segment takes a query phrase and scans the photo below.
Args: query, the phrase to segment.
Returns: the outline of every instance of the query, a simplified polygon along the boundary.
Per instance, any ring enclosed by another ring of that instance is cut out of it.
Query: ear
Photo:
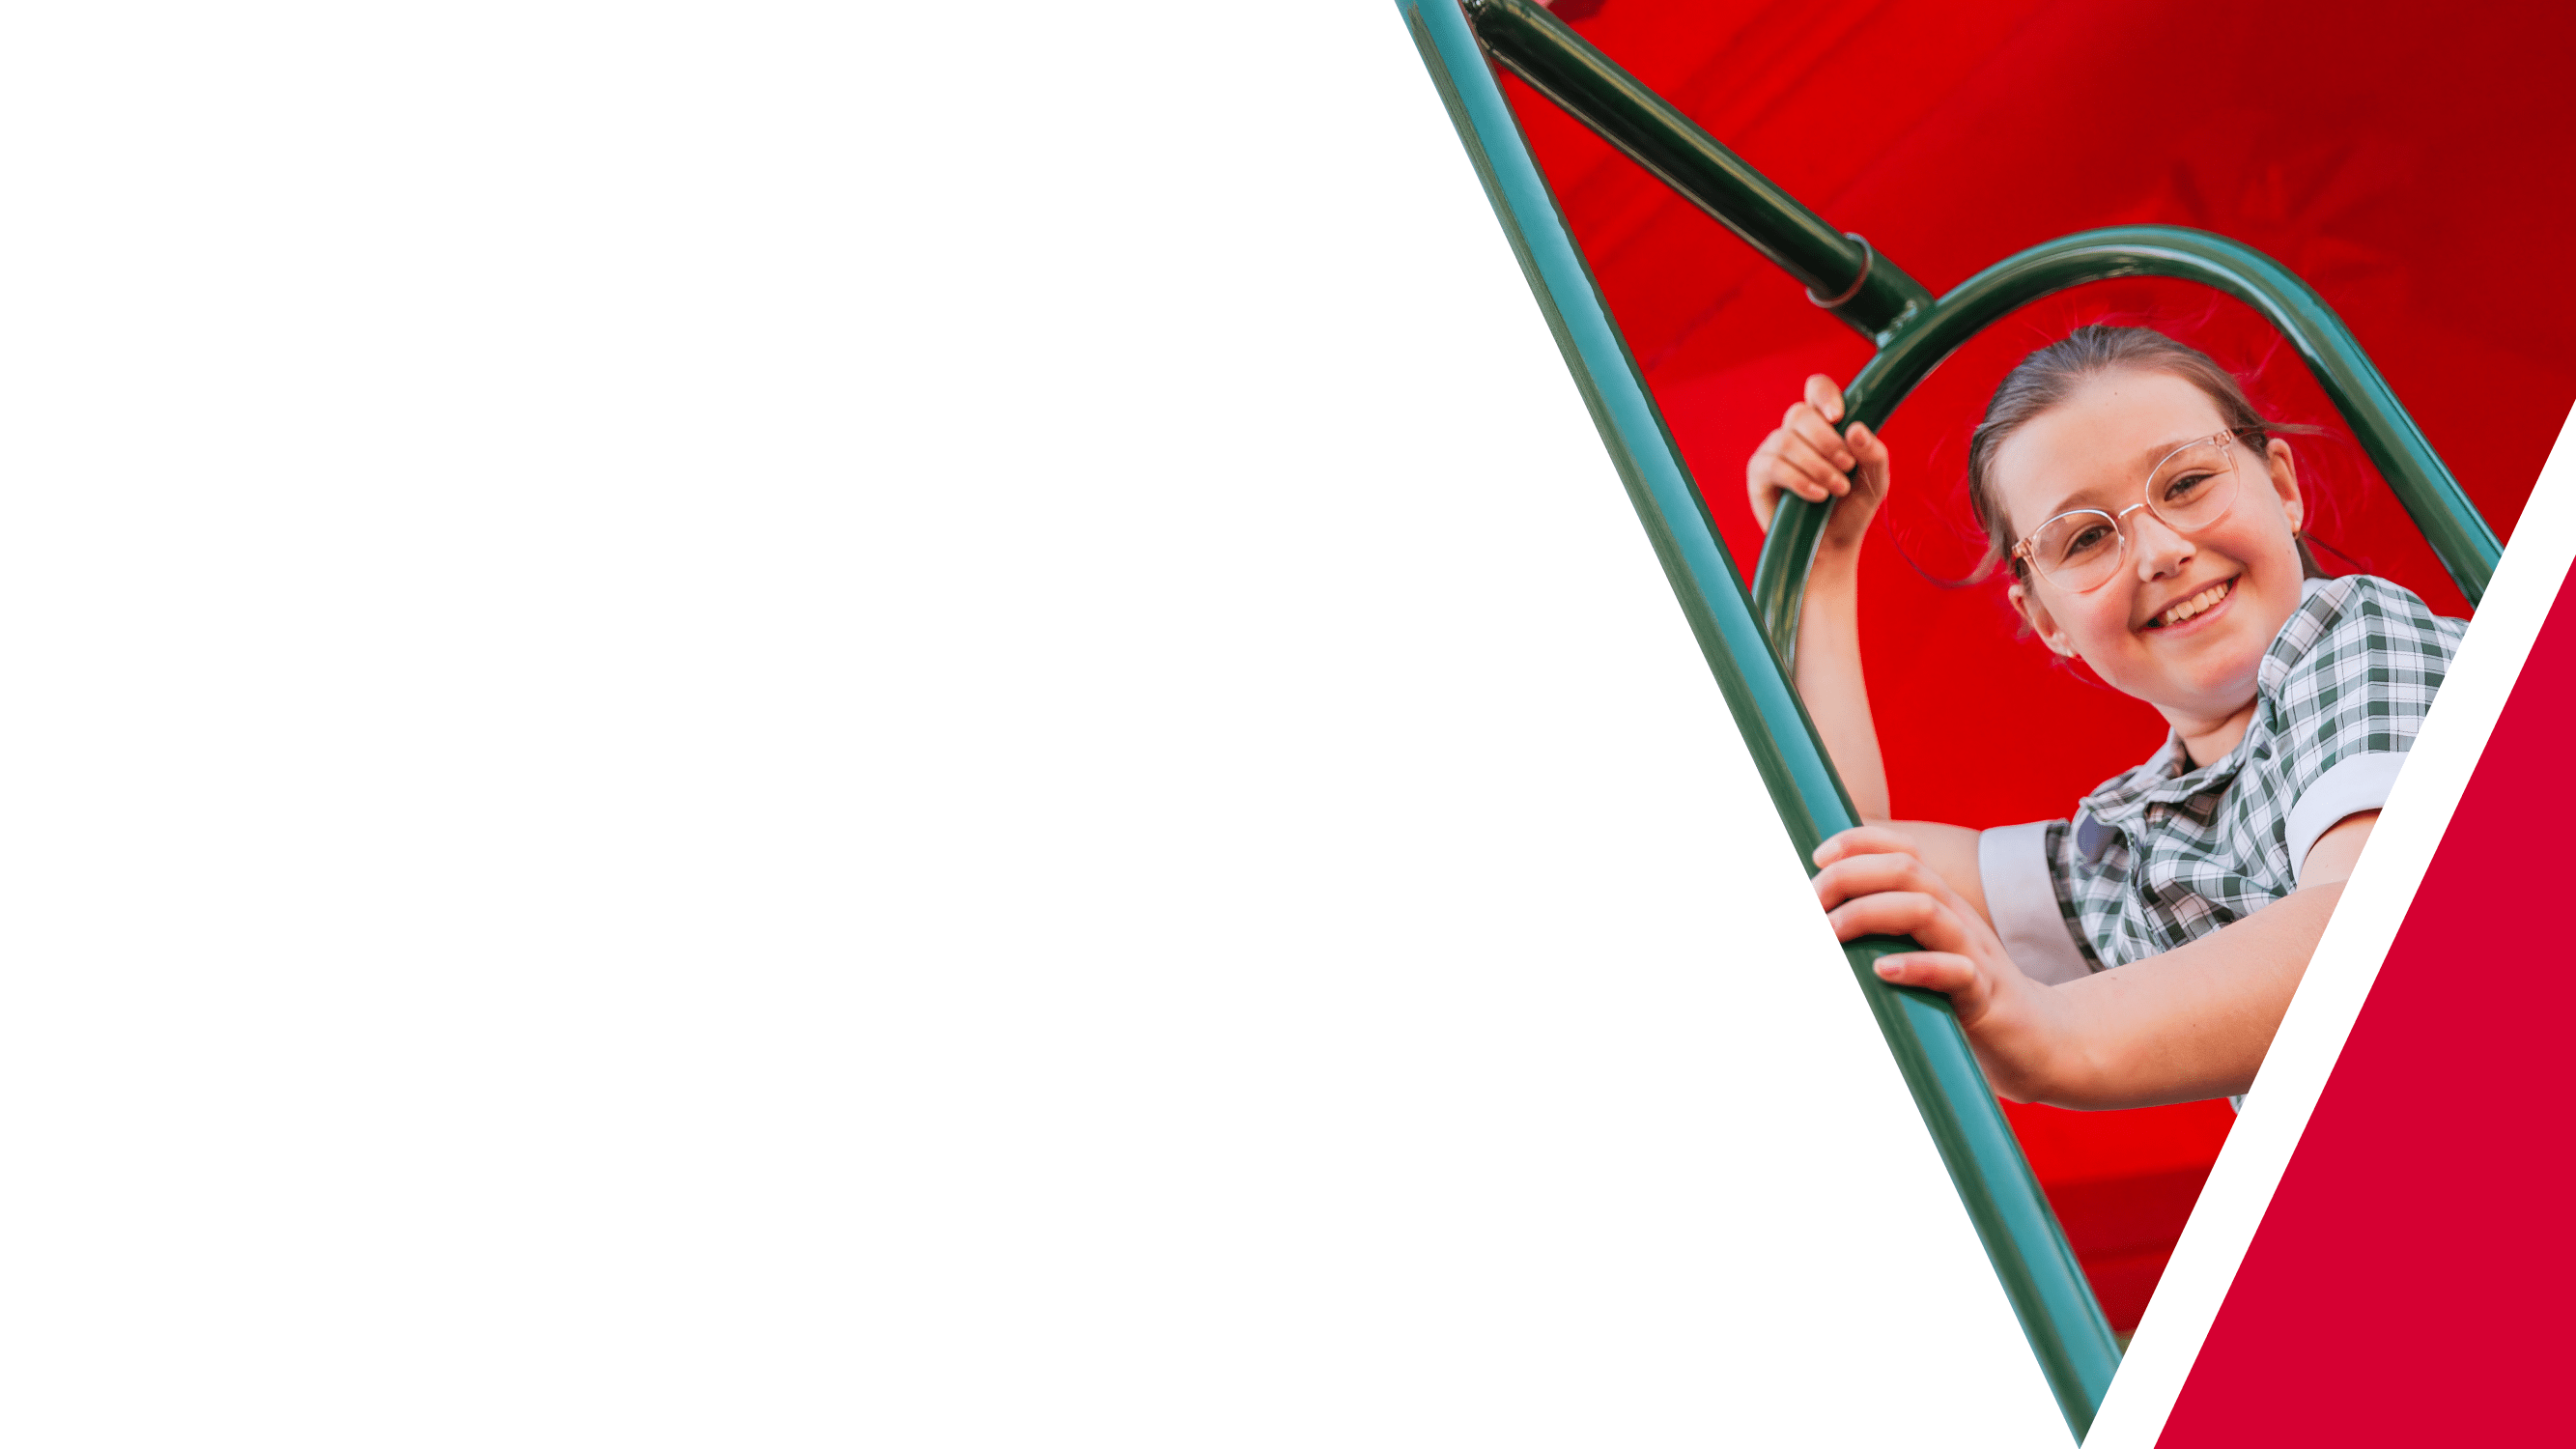
[[[2295,461],[2289,445],[2285,440],[2275,437],[2269,440],[2266,452],[2270,482],[2294,533],[2302,527],[2305,509],[2296,473]]]
[[[2026,582],[2015,582],[2008,590],[2008,598],[2023,620],[2054,653],[2064,657],[2074,657],[2075,651],[2065,633]]]

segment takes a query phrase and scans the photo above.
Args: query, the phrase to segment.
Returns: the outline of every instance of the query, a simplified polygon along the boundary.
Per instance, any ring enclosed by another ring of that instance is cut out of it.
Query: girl
[[[2087,795],[2073,819],[1988,830],[1893,820],[1857,648],[1858,550],[1889,483],[1888,450],[1861,424],[1841,430],[1841,392],[1820,374],[1747,463],[1752,507],[1766,529],[1780,494],[1839,499],[1807,584],[1795,680],[1865,823],[1821,845],[1815,887],[1840,937],[1909,934],[1925,949],[1880,960],[1883,980],[1947,993],[1990,1081],[2007,1098],[2087,1108],[2140,1106],[2246,1092],[2465,628],[2385,579],[2321,577],[2297,537],[2305,512],[2292,451],[2211,358],[2152,329],[2092,326],[2030,355],[2006,377],[1970,443],[1970,501],[1993,563],[2010,564],[2010,600],[2039,641],[2162,712],[2172,729],[2163,750]]]

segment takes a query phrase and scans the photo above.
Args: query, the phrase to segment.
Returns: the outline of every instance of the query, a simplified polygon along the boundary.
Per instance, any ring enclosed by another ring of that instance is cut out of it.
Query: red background
[[[2208,228],[2254,245],[2290,265],[2337,309],[2499,533],[2508,532],[2576,394],[2567,345],[2576,299],[2557,270],[2576,211],[2576,115],[2566,70],[2576,19],[2556,8],[2073,0],[1817,0],[1768,4],[1567,3],[1586,37],[1837,227],[1858,232],[1938,294],[2014,251],[2080,229],[2144,221]],[[1968,572],[1979,550],[1964,502],[1965,439],[2001,374],[2023,353],[2094,319],[2158,324],[2237,369],[2270,417],[2328,426],[2330,437],[2294,439],[2329,570],[2379,572],[2456,616],[2466,605],[2292,352],[2241,304],[2190,284],[2133,280],[2065,292],[2007,319],[1946,363],[1888,422],[1896,486],[1863,561],[1863,646],[1897,814],[1981,826],[2064,815],[2093,784],[2145,757],[2165,734],[2151,708],[2082,679],[2018,633],[1999,586],[1942,587]],[[1749,576],[1760,538],[1743,496],[1743,461],[1815,370],[1848,379],[1870,348],[1741,242],[1516,81],[1506,80],[1541,162],[1740,566]],[[2233,1117],[2222,1102],[2122,1113],[2010,1112],[2116,1326],[2133,1326]]]

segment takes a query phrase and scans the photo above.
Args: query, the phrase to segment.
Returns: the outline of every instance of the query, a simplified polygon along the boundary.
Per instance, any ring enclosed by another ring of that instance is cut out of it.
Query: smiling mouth
[[[2184,622],[2215,607],[2231,594],[2237,579],[2229,577],[2173,605],[2149,621],[2144,627],[2148,629],[2161,629]]]

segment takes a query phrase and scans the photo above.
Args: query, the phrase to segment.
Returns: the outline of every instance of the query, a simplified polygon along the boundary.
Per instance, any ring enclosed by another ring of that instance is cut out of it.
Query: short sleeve
[[[2406,756],[2402,753],[2375,753],[2348,756],[2332,766],[2296,800],[2286,819],[2287,855],[2294,877],[2303,880],[2305,860],[2319,839],[2336,824],[2353,815],[2384,807]]]
[[[2067,919],[2051,858],[2052,846],[2063,840],[2065,821],[2042,821],[1981,831],[1978,843],[1979,877],[1989,916],[2006,951],[2025,974],[2045,985],[2084,978],[2092,971]]]
[[[2263,661],[2261,682],[2275,713],[2272,747],[2278,752],[2268,766],[2248,773],[2267,797],[2255,802],[2294,880],[2316,840],[2344,817],[2383,806],[2446,673],[2465,624],[2438,617],[2415,595],[2382,579],[2359,575],[2335,580],[2310,594]]]

